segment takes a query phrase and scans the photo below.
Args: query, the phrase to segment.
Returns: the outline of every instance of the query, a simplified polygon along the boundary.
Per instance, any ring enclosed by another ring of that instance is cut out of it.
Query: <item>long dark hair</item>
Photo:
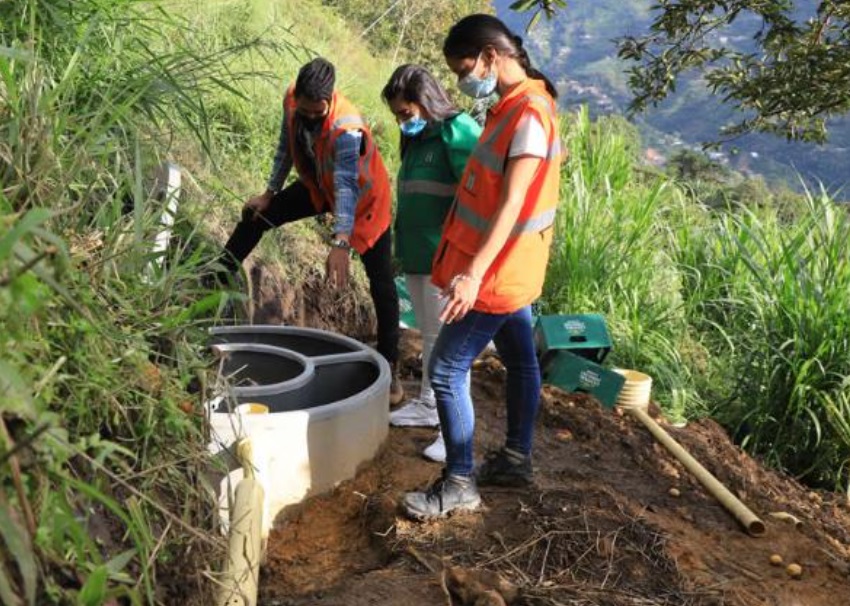
[[[405,101],[419,104],[434,121],[441,121],[455,116],[460,113],[459,108],[452,102],[443,86],[439,83],[427,69],[419,65],[407,64],[398,67],[393,73],[382,91],[382,97],[386,103],[400,96]]]
[[[521,37],[515,34],[500,20],[492,15],[482,14],[474,14],[463,18],[452,26],[444,42],[443,52],[446,57],[456,59],[477,58],[486,47],[491,46],[500,54],[515,58],[530,78],[542,80],[551,96],[556,99],[558,95],[556,88],[548,78],[533,66],[525,48]]]

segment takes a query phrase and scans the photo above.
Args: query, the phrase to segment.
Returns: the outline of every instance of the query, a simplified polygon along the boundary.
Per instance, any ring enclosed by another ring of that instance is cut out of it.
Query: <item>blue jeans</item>
[[[471,311],[460,321],[442,326],[431,354],[429,366],[429,375],[436,398],[439,417],[447,451],[446,473],[465,476],[472,475],[474,467],[473,453],[474,413],[467,376],[474,360],[492,340],[507,371],[507,433],[505,446],[526,455],[531,453],[535,419],[539,408],[541,377],[533,339],[531,308],[527,306],[512,313],[504,314],[493,314]]]

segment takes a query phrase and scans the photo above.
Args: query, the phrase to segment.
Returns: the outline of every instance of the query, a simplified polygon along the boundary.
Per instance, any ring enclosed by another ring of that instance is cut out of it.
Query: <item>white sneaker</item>
[[[440,463],[444,463],[446,459],[446,451],[445,444],[442,432],[440,431],[435,441],[423,451],[423,456],[432,461]]]
[[[390,425],[400,427],[435,427],[439,425],[439,419],[436,405],[417,398],[414,398],[398,410],[391,412],[389,416]]]

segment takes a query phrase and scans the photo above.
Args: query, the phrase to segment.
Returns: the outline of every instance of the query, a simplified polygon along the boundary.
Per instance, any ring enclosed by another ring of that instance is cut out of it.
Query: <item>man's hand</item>
[[[341,290],[347,288],[349,276],[349,265],[350,259],[348,249],[342,248],[332,247],[328,255],[326,263],[327,279],[331,285]]]
[[[243,220],[247,220],[254,221],[263,213],[267,210],[273,197],[273,193],[267,189],[265,192],[249,199],[243,207],[242,214]]]

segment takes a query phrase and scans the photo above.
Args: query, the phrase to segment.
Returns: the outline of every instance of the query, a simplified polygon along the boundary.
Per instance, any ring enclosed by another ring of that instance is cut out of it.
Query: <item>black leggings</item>
[[[257,245],[265,232],[279,226],[319,214],[311,202],[307,188],[299,180],[275,194],[267,210],[254,220],[249,212],[245,212],[226,244],[222,262],[233,273]],[[389,227],[369,250],[365,251],[360,257],[369,280],[371,294],[377,319],[377,348],[390,364],[395,364],[398,358],[399,324],[399,303],[392,267],[392,235]]]

